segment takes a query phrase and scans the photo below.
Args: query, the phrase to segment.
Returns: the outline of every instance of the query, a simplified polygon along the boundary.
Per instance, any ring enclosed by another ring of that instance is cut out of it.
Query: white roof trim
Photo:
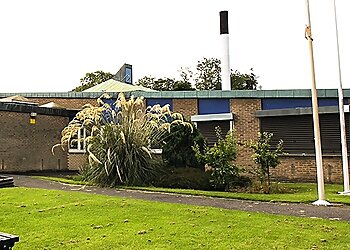
[[[191,116],[191,120],[192,122],[209,121],[228,120],[233,120],[234,114],[232,113],[224,113],[220,114],[213,114],[201,115],[197,115]]]

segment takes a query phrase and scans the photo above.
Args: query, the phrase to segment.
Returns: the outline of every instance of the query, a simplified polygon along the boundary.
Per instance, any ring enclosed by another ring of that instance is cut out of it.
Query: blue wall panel
[[[228,99],[198,99],[198,114],[202,115],[205,114],[215,114],[226,113],[230,113],[230,100]]]
[[[311,107],[311,98],[265,98],[267,99],[262,99],[262,109],[264,110],[281,109],[296,108],[300,108]],[[338,99],[334,98],[319,98],[318,101],[318,105],[321,106],[338,106]],[[344,104],[348,104],[348,99],[344,99]]]
[[[321,99],[318,99],[318,105],[321,106],[338,106],[338,99],[332,99],[334,98],[330,99],[332,98],[323,99],[319,98]],[[345,106],[346,105],[348,104],[348,99],[344,99],[343,101]]]
[[[284,98],[280,99],[272,98],[271,99],[267,98],[268,99],[262,99],[262,108],[263,110],[282,109],[292,108],[303,107],[311,107],[311,99],[300,99],[288,98]]]
[[[113,109],[115,105],[114,105],[116,101],[116,99],[112,98],[107,98],[109,99],[103,98],[102,99],[103,102],[109,104]]]
[[[167,104],[168,104],[171,106],[169,107],[172,112],[173,110],[173,101],[172,99],[164,98],[159,98],[157,99],[146,99],[147,106],[152,106],[158,104],[161,106],[163,106]]]

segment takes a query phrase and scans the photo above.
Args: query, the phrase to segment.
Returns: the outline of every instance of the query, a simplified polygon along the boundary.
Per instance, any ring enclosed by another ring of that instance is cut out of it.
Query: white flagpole
[[[342,79],[341,75],[340,56],[339,47],[338,32],[337,17],[336,4],[336,0],[333,1],[335,24],[336,36],[337,50],[337,54],[338,58],[337,59],[339,78],[338,92],[339,106],[340,124],[342,155],[343,174],[344,184],[344,191],[339,193],[342,194],[350,194],[349,183],[349,179],[348,158],[347,151],[346,130],[345,122],[343,96]]]
[[[320,129],[319,124],[318,105],[318,101],[316,88],[315,71],[314,63],[313,46],[313,42],[311,30],[311,22],[310,15],[309,0],[306,0],[307,20],[307,24],[305,32],[305,36],[309,43],[310,58],[311,62],[312,84],[312,102],[313,118],[313,122],[315,142],[316,163],[317,171],[318,197],[317,201],[313,202],[313,205],[322,205],[326,206],[331,204],[325,200],[324,181],[323,171],[322,156],[321,146]]]

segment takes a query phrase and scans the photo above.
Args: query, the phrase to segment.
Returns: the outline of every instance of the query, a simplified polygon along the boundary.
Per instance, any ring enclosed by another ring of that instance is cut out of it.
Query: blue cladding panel
[[[226,113],[230,113],[230,100],[228,99],[198,99],[198,114],[202,115],[205,114],[215,114]]]
[[[292,108],[303,107],[311,107],[311,99],[296,99],[288,98],[278,99],[274,98],[272,99],[266,98],[268,99],[262,99],[262,108],[263,110],[282,109]]]
[[[103,102],[109,104],[113,109],[114,107],[114,105],[116,101],[116,99],[111,98],[105,99],[107,98],[102,98],[102,100]]]
[[[158,104],[161,106],[163,106],[167,104],[171,105],[170,106],[170,109],[172,112],[173,108],[173,100],[171,99],[160,98],[158,99],[146,99],[147,106],[152,106]]]
[[[298,108],[311,107],[311,98],[282,98],[278,99],[274,98],[265,98],[267,99],[262,99],[262,109],[265,110],[279,109]],[[338,106],[338,99],[334,98],[319,98],[318,101],[319,106]],[[344,99],[344,104],[348,104],[348,99]]]
[[[318,105],[321,106],[338,106],[338,99],[332,99],[328,98],[326,99],[318,99]],[[346,105],[348,104],[348,99],[344,99],[343,101],[345,106]]]

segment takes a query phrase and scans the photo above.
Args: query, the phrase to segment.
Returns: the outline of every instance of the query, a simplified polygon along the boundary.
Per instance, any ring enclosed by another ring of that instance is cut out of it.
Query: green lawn
[[[0,190],[1,211],[0,216],[0,231],[20,235],[20,242],[15,244],[15,249],[283,249],[348,249],[350,244],[348,234],[350,223],[320,219],[311,219],[234,211],[212,208],[136,200],[72,192],[22,188],[6,188]]]
[[[158,192],[165,192],[185,194],[206,196],[213,197],[228,198],[249,200],[264,201],[298,202],[301,203],[310,203],[317,200],[317,185],[314,183],[280,183],[280,185],[285,187],[296,191],[294,193],[278,194],[260,194],[237,192],[227,192],[205,191],[198,190],[178,189],[165,188],[145,187],[121,187],[119,188],[127,189],[142,190]],[[343,190],[343,186],[338,184],[325,184],[326,197],[329,202],[337,203],[350,204],[350,196],[339,195],[338,192]],[[41,179],[56,181],[73,184],[84,184],[84,182],[71,180],[70,179],[51,177],[40,177]]]

